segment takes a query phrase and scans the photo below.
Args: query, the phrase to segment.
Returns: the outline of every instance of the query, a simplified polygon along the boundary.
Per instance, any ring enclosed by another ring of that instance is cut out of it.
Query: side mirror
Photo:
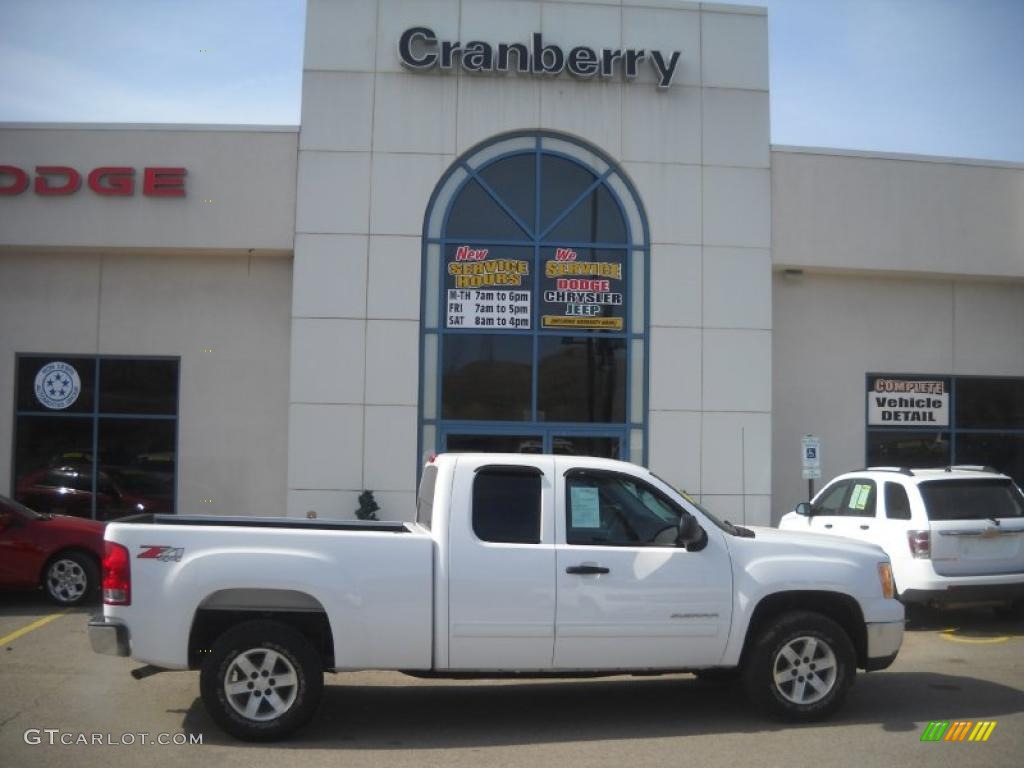
[[[808,502],[801,502],[796,505],[793,511],[798,514],[803,516],[810,517],[812,516],[812,508]]]
[[[688,514],[684,514],[679,525],[679,530],[676,541],[678,546],[682,546],[688,551],[700,551],[706,546],[708,539],[707,534],[693,515]]]

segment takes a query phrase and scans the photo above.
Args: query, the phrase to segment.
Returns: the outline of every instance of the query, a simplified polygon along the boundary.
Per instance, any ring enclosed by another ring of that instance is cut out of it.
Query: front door
[[[557,526],[556,576],[558,597],[554,666],[559,669],[611,669],[710,667],[720,661],[728,638],[733,597],[731,563],[721,530],[709,526],[707,547],[692,553],[674,544],[683,508],[656,488],[625,474],[573,469],[570,458],[555,461],[560,485]]]

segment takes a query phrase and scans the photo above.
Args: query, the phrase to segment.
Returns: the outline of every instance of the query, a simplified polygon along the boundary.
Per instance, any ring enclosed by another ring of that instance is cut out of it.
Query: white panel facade
[[[317,406],[352,428],[358,421],[364,449],[341,479],[329,477],[322,458],[316,471],[299,467],[310,455],[310,444],[323,448],[341,439],[331,421],[293,409],[290,439],[291,514],[318,498],[333,511],[341,496],[310,496],[314,491],[355,493],[368,487],[393,502],[409,502],[416,475],[421,237],[427,204],[445,170],[468,148],[509,131],[554,130],[589,143],[611,156],[636,186],[651,229],[648,461],[668,478],[701,495],[706,415],[742,412],[758,425],[744,453],[757,478],[771,477],[767,429],[771,404],[771,193],[769,175],[767,25],[763,11],[670,2],[512,2],[508,0],[369,0],[363,4],[312,2],[308,5],[303,121],[299,155],[294,317],[346,318],[365,302],[365,382],[365,395],[359,403]],[[398,55],[399,36],[412,26],[429,27],[439,40],[526,43],[539,31],[545,44],[654,50],[682,52],[670,87],[659,88],[651,61],[640,61],[637,78],[579,79],[514,72],[471,74],[459,68],[414,72],[402,67]],[[739,498],[741,511],[772,491],[769,482],[718,486],[712,492]],[[316,374],[316,356],[294,352],[292,403]],[[351,132],[343,126],[347,114],[334,87],[373,107],[368,137],[365,113],[354,115]],[[358,241],[315,243],[311,236],[369,235],[364,271]],[[391,509],[382,503],[384,517],[410,517],[413,508]],[[315,278],[316,265],[324,266],[324,282],[337,287],[337,298]],[[379,427],[391,430],[386,445],[376,435]]]

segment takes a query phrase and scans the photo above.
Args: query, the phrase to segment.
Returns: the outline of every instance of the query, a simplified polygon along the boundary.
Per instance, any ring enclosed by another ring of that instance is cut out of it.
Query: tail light
[[[919,559],[930,559],[930,531],[926,530],[912,530],[907,532],[909,548],[913,557]]]
[[[107,541],[104,544],[104,555],[102,563],[103,576],[102,583],[103,602],[107,605],[131,605],[131,599],[130,557],[128,549],[121,545]]]

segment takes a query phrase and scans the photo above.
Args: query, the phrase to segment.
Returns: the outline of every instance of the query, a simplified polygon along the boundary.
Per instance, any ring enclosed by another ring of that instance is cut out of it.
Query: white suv
[[[1011,478],[986,467],[959,467],[940,469],[872,468],[840,475],[822,488],[810,504],[803,502],[780,520],[779,528],[843,536],[878,544],[890,557],[899,598],[906,604],[998,603],[1016,615],[1024,614],[1024,495]]]

